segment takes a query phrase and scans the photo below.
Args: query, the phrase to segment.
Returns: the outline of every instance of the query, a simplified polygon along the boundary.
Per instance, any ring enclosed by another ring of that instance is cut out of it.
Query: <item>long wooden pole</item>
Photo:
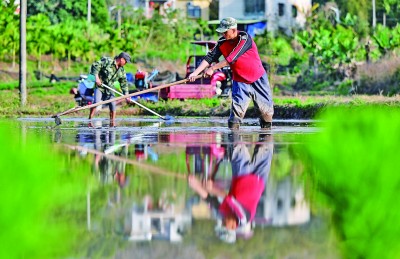
[[[98,106],[116,101],[122,100],[127,98],[135,96],[146,93],[155,91],[179,84],[183,84],[187,83],[190,79],[185,79],[163,85],[158,86],[153,88],[151,88],[141,91],[118,97],[103,101],[89,105],[85,106],[80,106],[70,109],[67,110],[63,112],[58,113],[52,116],[54,118],[64,115],[76,112],[82,110],[93,108]],[[195,80],[199,79],[203,77],[203,75],[199,75],[195,77],[194,76]]]
[[[168,120],[167,119],[156,112],[145,106],[140,103],[133,100],[131,100],[131,102],[146,110],[155,115],[164,120]],[[102,86],[108,89],[113,92],[119,94],[117,95],[122,96],[124,95],[120,92],[104,84],[102,84]]]
[[[123,162],[137,166],[143,169],[147,170],[152,173],[166,176],[170,176],[175,177],[179,179],[187,179],[186,175],[172,172],[166,170],[155,166],[142,163],[138,162],[134,160],[118,156],[117,155],[107,154],[97,150],[86,148],[87,147],[68,145],[69,144],[65,144],[63,145],[73,150],[80,151],[84,151],[95,155],[99,155],[111,160],[122,162]]]

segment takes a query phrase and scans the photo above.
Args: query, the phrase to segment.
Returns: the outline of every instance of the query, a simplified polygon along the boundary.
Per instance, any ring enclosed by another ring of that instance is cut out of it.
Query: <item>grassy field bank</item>
[[[337,107],[341,106],[350,107],[357,107],[365,105],[370,106],[386,106],[400,108],[400,96],[387,97],[378,95],[376,96],[356,95],[348,96],[338,96],[328,95],[322,96],[312,95],[297,95],[295,96],[274,96],[275,110],[275,119],[307,119],[314,118],[318,112],[330,107]],[[29,88],[27,106],[20,108],[19,94],[18,90],[1,90],[0,111],[1,117],[6,118],[31,117],[49,116],[76,106],[73,97],[69,92],[70,87],[74,84],[63,84],[59,85],[44,87],[35,87]],[[160,101],[156,103],[142,102],[148,107],[156,111],[161,114],[168,114],[176,116],[229,116],[230,98],[212,98],[214,99],[190,100],[180,101],[176,100],[170,101]],[[148,112],[134,105],[129,105],[122,103],[118,108],[117,112],[119,116],[151,115]],[[251,103],[251,105],[246,115],[248,117],[256,117],[257,115]],[[77,113],[68,115],[68,116],[85,117],[88,115],[88,111],[84,110]],[[104,109],[99,116],[107,116],[108,110]]]

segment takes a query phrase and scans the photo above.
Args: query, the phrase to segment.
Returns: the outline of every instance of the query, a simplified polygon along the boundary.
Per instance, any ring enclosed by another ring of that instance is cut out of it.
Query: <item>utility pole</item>
[[[375,0],[372,0],[372,13],[373,11],[372,16],[372,27],[375,28],[376,26],[376,9]]]
[[[89,26],[91,23],[91,0],[88,0],[88,4],[87,9],[88,11],[87,16],[87,20]]]
[[[121,25],[122,21],[121,16],[121,8],[123,7],[119,6],[117,10],[117,17],[118,29],[118,33],[120,39],[121,37]]]
[[[26,76],[27,72],[26,55],[27,57],[26,48],[26,27],[27,5],[27,0],[21,0],[20,3],[20,38],[19,69],[19,81],[20,99],[20,103],[21,107],[25,107],[27,100],[27,91],[26,80],[27,82]]]

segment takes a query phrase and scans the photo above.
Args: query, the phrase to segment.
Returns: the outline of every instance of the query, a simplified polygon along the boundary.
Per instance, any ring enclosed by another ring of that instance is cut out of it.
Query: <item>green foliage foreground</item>
[[[400,246],[398,242],[398,238],[400,231],[400,212],[396,206],[399,195],[400,177],[397,164],[399,155],[398,148],[400,141],[400,114],[398,109],[361,107],[349,109],[338,109],[321,116],[326,123],[321,133],[317,137],[313,136],[307,148],[313,177],[318,190],[324,200],[333,211],[333,217],[339,236],[342,240],[344,258],[400,258]]]
[[[79,226],[75,219],[85,214],[85,183],[79,180],[76,176],[82,176],[71,161],[62,160],[58,152],[50,152],[49,143],[44,139],[39,140],[16,125],[12,125],[0,121],[0,144],[2,148],[0,159],[2,167],[0,195],[0,201],[2,205],[0,216],[0,258],[58,258],[62,255],[71,255],[71,248],[75,243],[80,232],[85,230],[85,226]]]

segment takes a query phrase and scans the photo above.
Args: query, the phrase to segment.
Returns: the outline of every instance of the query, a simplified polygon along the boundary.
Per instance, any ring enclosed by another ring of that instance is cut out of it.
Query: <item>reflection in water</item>
[[[91,217],[102,218],[91,231],[99,231],[99,225],[102,233],[111,232],[132,241],[149,240],[167,240],[173,242],[180,242],[190,230],[194,220],[204,218],[215,221],[215,233],[222,241],[233,242],[238,238],[249,239],[257,227],[303,224],[310,220],[310,209],[305,201],[302,184],[295,182],[290,174],[280,179],[274,177],[273,159],[279,159],[280,154],[276,151],[274,156],[274,143],[272,135],[264,134],[240,135],[229,132],[223,133],[149,133],[137,134],[109,129],[83,130],[78,132],[75,139],[79,146],[71,147],[78,151],[81,157],[92,161],[94,174],[105,189],[106,195],[101,210],[91,210]],[[102,196],[97,193],[93,193],[87,197],[101,201]],[[185,179],[189,180],[190,189]]]
[[[277,226],[294,225],[306,223],[310,220],[310,210],[308,202],[306,202],[304,195],[304,189],[302,183],[295,183],[291,177],[285,177],[285,178],[277,182],[272,183],[266,191],[261,201],[257,210],[258,218],[256,215],[255,224],[262,226],[269,225]]]
[[[272,135],[260,134],[258,143],[254,146],[253,156],[251,155],[247,145],[239,140],[239,136],[235,133],[230,136],[232,141],[228,145],[232,146],[232,151],[229,155],[232,169],[232,176],[229,191],[223,189],[214,182],[216,171],[214,171],[210,178],[202,182],[193,175],[189,175],[189,185],[202,198],[218,210],[220,218],[216,230],[217,236],[222,240],[229,243],[235,242],[238,235],[247,238],[252,236],[251,224],[255,216],[258,203],[264,190],[270,170],[273,151]]]

